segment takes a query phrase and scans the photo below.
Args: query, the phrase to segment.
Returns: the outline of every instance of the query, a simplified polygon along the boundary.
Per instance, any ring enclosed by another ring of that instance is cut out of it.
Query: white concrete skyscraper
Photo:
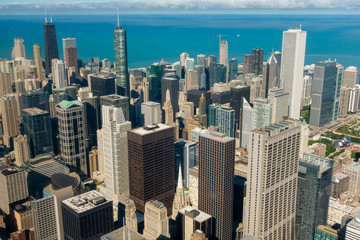
[[[63,58],[64,62],[65,62],[67,58],[66,57],[66,48],[71,47],[76,47],[76,38],[72,38],[68,37],[70,38],[64,38],[62,39],[63,47]]]
[[[67,86],[67,80],[65,68],[65,63],[61,60],[54,60],[57,62],[54,62],[54,73],[53,71],[54,77],[54,82],[56,86],[56,88],[63,88]]]
[[[128,155],[128,150],[127,131],[131,129],[131,123],[125,120],[122,109],[111,106],[102,106],[102,124],[103,135],[102,133],[103,141],[103,153],[105,169],[105,183],[106,189],[105,196],[116,200],[116,194],[118,195],[126,194],[122,197],[128,197],[129,193],[129,178]]]
[[[228,42],[224,40],[220,40],[219,47],[219,63],[222,64],[227,67],[228,65]]]
[[[152,102],[153,101],[149,101],[147,102],[143,102],[141,105],[141,114],[143,115],[144,119],[144,126],[146,126],[156,124],[161,122],[161,108],[160,103]]]
[[[24,39],[20,38],[15,38],[14,40],[13,57],[14,58],[18,58],[20,57],[25,58],[25,52]]]
[[[303,88],[303,72],[305,55],[306,39],[307,32],[300,29],[290,29],[283,32],[283,39],[281,61],[281,72],[280,76],[281,86],[285,91],[289,93],[289,117],[293,119],[299,119],[300,115],[300,109],[302,92],[301,91]]]

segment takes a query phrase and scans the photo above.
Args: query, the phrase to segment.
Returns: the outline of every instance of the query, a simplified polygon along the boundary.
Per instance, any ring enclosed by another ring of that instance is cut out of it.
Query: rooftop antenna
[[[52,23],[52,14],[50,10],[50,23]]]
[[[47,23],[47,10],[45,6],[45,23]]]
[[[120,26],[119,21],[119,8],[117,8],[117,26]]]
[[[300,31],[302,28],[302,24],[300,24]]]

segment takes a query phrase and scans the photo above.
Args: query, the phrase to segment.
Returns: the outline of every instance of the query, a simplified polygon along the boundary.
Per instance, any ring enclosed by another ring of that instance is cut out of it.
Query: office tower
[[[254,129],[253,124],[253,118],[254,113],[253,106],[252,108],[246,99],[245,97],[243,100],[243,102],[241,114],[241,124],[240,131],[241,129],[240,136],[241,134],[240,141],[240,146],[247,149],[249,143],[249,139],[251,135],[251,131]]]
[[[86,158],[85,144],[86,132],[85,128],[86,122],[83,104],[76,100],[72,101],[67,101],[65,100],[56,105],[56,113],[58,120],[59,132],[60,140],[60,146],[61,158],[65,163],[73,171],[77,172],[82,178],[86,177],[88,173],[87,169]]]
[[[256,75],[259,75],[263,73],[263,58],[264,50],[259,48],[256,48],[252,50],[251,62],[251,66],[252,72],[253,73]]]
[[[141,104],[141,114],[143,114],[144,120],[144,126],[153,125],[161,122],[161,108],[160,103],[153,102],[149,101],[150,102],[145,102]]]
[[[348,111],[353,113],[358,111],[359,109],[360,90],[360,88],[358,86],[356,86],[350,90],[349,102]]]
[[[101,237],[101,240],[145,240],[145,238],[140,234],[136,231],[126,226],[124,226],[122,227],[117,229]]]
[[[209,89],[214,86],[215,83],[220,83],[218,82],[226,83],[226,77],[227,73],[226,66],[221,64],[216,64],[210,64],[209,67],[209,85],[210,83]]]
[[[358,73],[357,68],[358,67],[350,66],[344,70],[343,75],[343,80],[342,84],[343,86],[347,86],[352,88],[355,87],[355,86],[357,82],[357,77]]]
[[[8,94],[12,93],[12,89],[10,75],[9,73],[0,72],[0,97],[1,97]]]
[[[182,69],[181,64],[178,60],[178,62],[173,63],[172,68],[173,69],[176,71],[176,75],[180,78],[181,78],[182,73],[181,75]]]
[[[209,67],[211,63],[214,64],[218,63],[217,62],[217,57],[214,55],[209,55],[206,60],[206,67]]]
[[[235,111],[230,107],[225,106],[221,106],[216,109],[216,119],[218,130],[219,132],[224,134],[229,137],[234,137],[235,131]]]
[[[199,89],[198,72],[193,70],[188,70],[190,71],[186,71],[185,76],[185,92],[189,90],[195,90]]]
[[[24,39],[20,38],[14,38],[13,56],[13,58],[25,58],[25,52]]]
[[[214,132],[208,132],[199,134],[199,210],[204,212],[214,217],[215,221],[215,231],[214,235],[219,239],[232,239],[232,225],[233,203],[233,186],[234,168],[235,146],[235,139],[228,137],[223,134]]]
[[[51,120],[49,112],[36,108],[28,108],[23,110],[22,115],[23,120],[24,134],[27,135],[28,140],[29,144],[30,156],[33,158],[40,155],[53,152],[53,145],[51,129]]]
[[[44,77],[43,78],[43,73],[44,71],[41,57],[40,48],[40,47],[36,42],[33,46],[34,58],[37,74],[37,76],[40,82],[42,82]]]
[[[118,209],[118,218],[121,223],[122,226],[126,226],[135,231],[138,232],[138,221],[136,211],[136,207],[134,201],[128,198],[124,198],[119,200]]]
[[[57,42],[55,26],[52,22],[52,20],[49,22],[46,21],[44,25],[44,34],[45,54],[45,72],[47,76],[51,71],[52,61],[52,59],[59,59],[58,47]]]
[[[272,105],[269,99],[261,98],[255,98],[254,102],[253,113],[253,129],[262,129],[266,127],[271,126],[270,125],[272,121],[271,116],[272,118]]]
[[[237,85],[239,86],[231,87],[230,90],[230,105],[235,111],[235,129],[239,129],[240,127],[240,123],[241,119],[240,119],[243,103],[243,98],[245,98],[249,103],[250,99],[250,86],[245,85],[243,86]]]
[[[198,89],[206,89],[206,80],[205,67],[202,65],[195,65],[195,70],[197,74],[197,78],[198,82],[196,85],[198,85]]]
[[[112,201],[106,198],[101,194],[94,190],[82,194],[62,201],[61,205],[62,209],[64,233],[65,239],[76,239],[80,240],[93,239],[99,239],[103,235],[113,231],[114,227],[113,218],[113,205]]]
[[[346,117],[348,112],[351,88],[346,86],[342,86],[340,92],[339,110],[339,117]]]
[[[0,100],[0,107],[2,116],[3,138],[4,145],[5,145],[10,148],[12,145],[12,138],[13,138],[18,135],[19,131],[18,116],[18,109],[15,97],[13,96],[5,95],[7,96],[3,96]]]
[[[281,53],[277,51],[271,54],[268,60],[264,63],[263,68],[263,90],[265,94],[266,98],[269,90],[269,89],[278,88],[280,87],[280,77],[281,57]]]
[[[352,163],[346,166],[344,170],[344,173],[349,176],[349,186],[348,191],[352,192],[356,194],[360,193],[360,163],[356,162],[352,162]]]
[[[250,54],[246,54],[245,56],[244,54],[243,61],[243,76],[245,76],[247,74],[252,72],[252,58]]]
[[[145,238],[150,240],[154,240],[158,239],[162,237],[170,237],[169,230],[169,222],[167,216],[168,213],[166,208],[164,204],[161,202],[157,200],[151,200],[151,201],[145,203],[145,210],[144,219],[145,221],[144,234],[143,234]]]
[[[115,94],[116,91],[115,86],[115,77],[109,76],[97,75],[93,75],[95,76],[90,76],[89,83],[90,90],[93,94],[95,96],[103,96],[113,94]]]
[[[303,71],[305,55],[306,36],[307,32],[300,29],[290,29],[283,32],[283,38],[281,60],[280,87],[289,93],[289,117],[293,119],[299,119],[300,115],[301,95],[301,90],[303,87]]]
[[[233,222],[234,222],[238,225],[243,222],[243,212],[244,206],[245,190],[246,178],[238,175],[238,170],[235,170],[234,182],[233,211]]]
[[[175,113],[179,111],[178,101],[179,83],[179,78],[178,76],[171,73],[166,73],[162,79],[161,82],[161,102],[163,107],[166,100],[167,91],[171,92],[170,93],[170,100],[172,107],[174,111],[174,115],[173,115],[175,118]]]
[[[179,235],[179,239],[191,239],[192,234],[197,232],[199,230],[208,238],[212,237],[212,233],[214,224],[213,221],[212,216],[204,212],[198,210],[193,207],[189,206],[188,206],[186,207],[185,207],[179,211]]]
[[[62,60],[56,60],[54,64],[54,74],[53,72],[54,81],[56,88],[63,88],[67,86],[67,80],[65,68],[65,65]]]
[[[110,69],[111,67],[111,61],[108,59],[106,58],[102,60],[102,69]]]
[[[331,112],[331,121],[334,121],[338,119],[339,118],[340,106],[340,100],[341,88],[342,84],[344,67],[341,64],[337,63],[336,62],[336,67],[337,69],[335,82],[333,83],[334,89],[334,99]]]
[[[205,69],[206,63],[206,56],[203,54],[198,54],[197,57],[197,65],[200,65],[204,67]]]
[[[2,165],[0,168],[0,182],[1,186],[0,191],[1,198],[0,199],[0,208],[5,214],[9,215],[10,213],[9,204],[22,200],[26,199],[29,195],[28,191],[27,176],[27,172],[21,169],[14,166],[8,165]]]
[[[65,50],[65,64],[66,68],[74,67],[75,68],[75,72],[77,76],[79,75],[78,66],[77,49],[76,47],[66,47]]]
[[[155,63],[151,65],[150,70],[150,74],[151,75],[147,76],[149,83],[149,99],[150,101],[161,102],[162,92],[162,84],[161,80],[163,76],[164,65],[162,65],[158,63]]]
[[[63,59],[66,64],[66,68],[67,67],[69,66],[67,62],[68,60],[68,56],[69,58],[67,51],[66,53],[66,48],[75,47],[76,49],[76,38],[72,38],[68,37],[69,38],[64,38],[62,39],[63,51]],[[76,60],[77,62],[77,59]]]
[[[87,97],[83,100],[83,104],[84,104],[86,109],[87,127],[87,132],[90,146],[93,146],[97,145],[96,142],[96,132],[101,126],[100,127],[101,120],[100,105],[100,101],[99,97],[95,96],[91,97]]]
[[[346,229],[345,240],[355,240],[360,238],[360,215],[358,214],[356,214],[353,220],[352,220],[346,225]]]
[[[126,121],[129,121],[130,119],[129,106],[129,98],[127,97],[121,96],[114,94],[110,94],[112,95],[102,96],[100,98],[100,107],[101,109],[103,105],[108,106],[113,106],[117,108],[122,108],[123,113]]]
[[[116,83],[116,88],[117,86],[116,93],[119,95],[123,96],[130,97],[130,91],[128,67],[127,52],[127,41],[126,30],[121,27],[123,26],[119,26],[119,21],[114,32],[114,39],[115,57],[115,61]]]
[[[313,126],[323,126],[331,122],[332,118],[332,113],[334,101],[335,93],[335,86],[337,78],[337,71],[336,62],[332,61],[323,61],[321,62],[317,62],[315,66],[313,81],[312,86],[312,102],[311,109],[310,120],[309,124]]]
[[[14,137],[14,142],[15,160],[15,164],[20,167],[21,166],[30,159],[29,149],[28,142],[28,137],[25,135],[18,135],[15,139]]]
[[[320,225],[315,228],[314,238],[312,239],[317,240],[338,240],[338,235],[337,231],[333,231],[335,230],[331,228],[324,225]]]
[[[279,122],[283,120],[283,118],[288,116],[288,109],[287,107],[289,94],[282,89],[281,89],[275,88],[277,89],[270,89],[269,92],[269,96],[268,98],[272,106],[271,123],[272,124],[278,123]]]
[[[187,205],[185,201],[184,190],[183,185],[183,181],[181,167],[181,162],[179,165],[178,180],[175,195],[172,208],[172,219],[175,220],[176,220],[177,217],[180,209],[184,208]]]
[[[115,195],[121,196],[122,195],[128,196],[129,188],[129,178],[128,155],[127,135],[127,131],[131,129],[131,123],[125,119],[121,108],[117,108],[113,106],[102,106],[102,113],[103,147],[102,145],[105,168],[105,178],[106,194],[104,194],[110,198],[115,199]]]
[[[56,223],[55,203],[54,197],[50,195],[50,196],[45,197],[35,201],[32,203],[33,217],[34,229],[35,239],[44,240],[58,240],[58,231]]]
[[[129,165],[130,187],[130,197],[135,203],[137,210],[143,213],[145,209],[145,203],[151,200],[157,199],[165,204],[168,214],[172,213],[173,198],[175,193],[174,188],[174,148],[173,144],[174,140],[174,128],[163,124],[157,124],[157,125],[134,129],[128,131],[128,147]]]
[[[331,183],[334,161],[330,159],[311,154],[305,153],[300,160],[299,165],[296,207],[296,239],[301,240],[313,239],[315,228],[319,225],[326,225],[327,223],[329,201],[331,192]]]
[[[263,239],[294,239],[295,235],[295,223],[296,193],[298,169],[298,163],[301,129],[299,121],[293,120],[288,120],[261,130],[253,130],[249,140],[248,153],[248,167],[244,217],[244,234]],[[277,171],[276,175],[273,171]]]
[[[21,98],[22,105],[22,109],[31,108],[38,108],[42,110],[48,111],[50,110],[49,101],[49,94],[48,92],[43,90],[44,89],[35,89],[37,90],[27,91],[22,94],[22,100]]]
[[[193,71],[195,67],[195,60],[192,58],[187,58],[185,61],[185,70],[188,71]]]
[[[228,65],[228,42],[224,40],[220,40],[222,39],[220,37],[219,48],[219,64],[221,64],[227,67]]]
[[[230,61],[229,70],[229,81],[236,79],[238,74],[238,60],[236,58],[232,58]]]
[[[311,75],[307,75],[305,76],[304,77],[304,81],[302,93],[301,107],[310,105],[311,103],[311,92],[312,82],[313,76]]]
[[[186,58],[187,60],[189,58],[189,54],[185,53],[181,53],[183,54],[180,54],[180,62],[182,67],[185,67]]]

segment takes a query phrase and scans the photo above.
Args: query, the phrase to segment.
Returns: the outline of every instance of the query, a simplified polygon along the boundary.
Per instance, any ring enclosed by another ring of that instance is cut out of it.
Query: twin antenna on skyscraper
[[[117,26],[120,26],[119,21],[119,8],[117,8]]]
[[[48,23],[47,18],[47,9],[45,6],[45,23]],[[52,15],[50,11],[50,23],[52,23]]]

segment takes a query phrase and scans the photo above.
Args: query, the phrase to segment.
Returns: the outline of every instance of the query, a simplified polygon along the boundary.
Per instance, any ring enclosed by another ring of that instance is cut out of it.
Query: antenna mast
[[[119,8],[117,8],[117,26],[120,26],[119,21]]]

